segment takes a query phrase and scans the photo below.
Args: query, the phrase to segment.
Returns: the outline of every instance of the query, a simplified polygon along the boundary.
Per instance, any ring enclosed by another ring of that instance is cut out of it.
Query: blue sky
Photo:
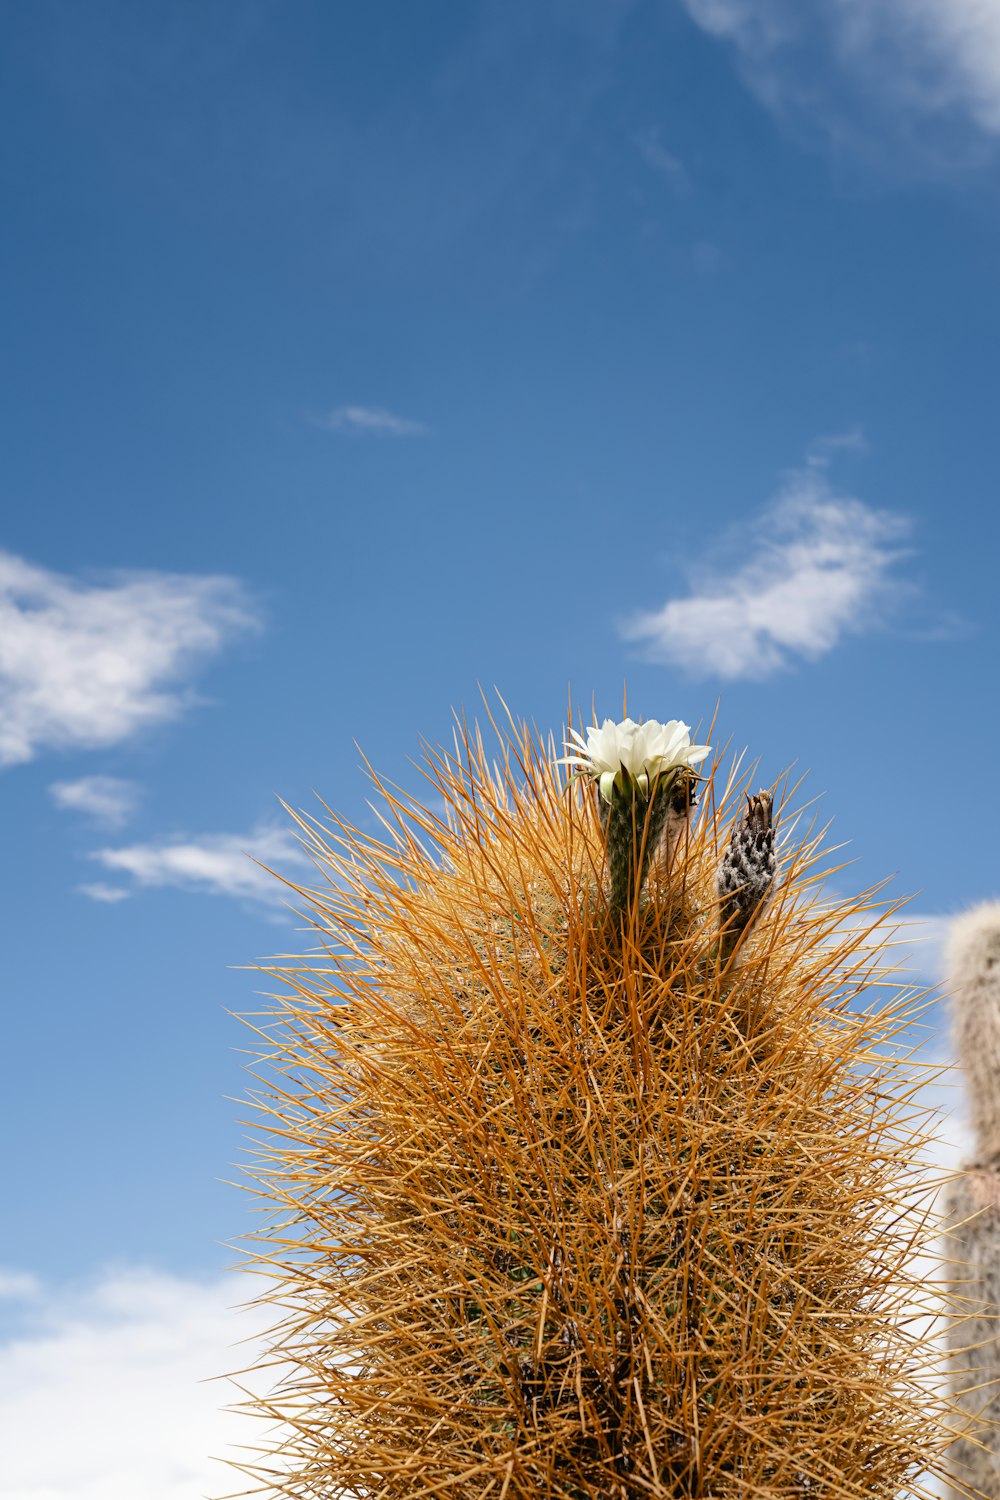
[[[889,874],[931,924],[997,890],[996,742],[1000,8],[996,0],[551,0],[525,7],[475,0],[369,4],[218,0],[66,3],[0,4],[0,170],[7,231],[0,241],[4,465],[0,573],[0,785],[5,831],[7,1321],[20,1341],[2,1346],[0,1385],[50,1411],[74,1326],[108,1353],[107,1391],[127,1389],[136,1348],[177,1324],[174,1308],[209,1308],[177,1359],[217,1347],[229,1241],[249,1223],[242,1199],[222,1183],[242,1149],[243,1031],[227,1012],[253,1009],[255,977],[236,967],[303,941],[244,850],[296,874],[296,849],[275,796],[310,809],[314,789],[353,820],[370,819],[355,741],[384,774],[416,789],[420,739],[447,739],[453,706],[478,711],[480,683],[545,728],[559,725],[568,699],[616,715],[627,676],[632,712],[699,723],[721,702],[717,737],[750,747],[765,781],[795,762],[855,859],[855,885]],[[132,1500],[136,1473],[108,1469],[98,1444],[86,1465],[45,1476],[45,1500]],[[184,1449],[141,1460],[143,1494],[165,1500],[205,1489],[192,1416]],[[25,1446],[24,1473],[0,1482],[0,1500],[35,1500],[41,1480]]]

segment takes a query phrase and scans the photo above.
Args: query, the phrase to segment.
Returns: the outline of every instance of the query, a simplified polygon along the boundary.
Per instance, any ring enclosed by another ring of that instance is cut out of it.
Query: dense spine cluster
[[[880,966],[876,894],[823,906],[814,894],[824,869],[818,843],[785,849],[776,879],[771,795],[706,776],[692,816],[694,754],[673,722],[647,737],[661,756],[654,767],[600,768],[598,793],[561,775],[553,748],[513,728],[497,762],[476,736],[427,766],[444,816],[382,790],[393,835],[381,843],[345,826],[299,825],[328,882],[302,893],[321,951],[268,966],[282,989],[266,1037],[258,1187],[276,1222],[258,1236],[254,1263],[284,1311],[272,1357],[290,1371],[258,1409],[285,1424],[267,1456],[248,1468],[267,1490],[303,1500],[640,1500],[921,1496],[917,1475],[939,1471],[949,1408],[927,1391],[935,1353],[911,1317],[926,1292],[912,1255],[934,1230],[912,1192],[924,1136],[906,1105],[912,1080],[886,1043],[910,1023],[914,1003]]]

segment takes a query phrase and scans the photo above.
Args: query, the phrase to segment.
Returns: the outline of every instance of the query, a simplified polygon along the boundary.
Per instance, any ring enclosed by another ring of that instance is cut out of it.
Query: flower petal
[[[556,763],[575,767],[577,775],[587,775],[599,782],[601,794],[605,801],[610,801],[615,787],[624,790],[627,776],[647,795],[651,779],[669,774],[679,767],[698,765],[711,751],[711,747],[690,745],[690,726],[683,721],[675,719],[664,722],[649,720],[639,723],[627,717],[617,723],[609,718],[586,728],[586,738],[572,726],[564,746],[569,753]]]

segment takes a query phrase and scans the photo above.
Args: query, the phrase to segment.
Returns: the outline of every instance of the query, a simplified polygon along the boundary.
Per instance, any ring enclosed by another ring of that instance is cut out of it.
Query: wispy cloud
[[[636,144],[641,155],[648,166],[665,180],[675,194],[682,198],[691,193],[691,182],[687,171],[682,161],[666,147],[662,139],[660,127],[652,126],[640,132],[636,137]]]
[[[779,497],[752,527],[749,554],[729,571],[698,569],[691,592],[632,618],[621,627],[624,638],[642,644],[652,659],[673,663],[695,674],[758,679],[774,674],[798,658],[814,659],[832,650],[845,634],[877,626],[905,587],[893,577],[894,565],[907,553],[902,545],[910,530],[910,521],[902,515],[872,509],[859,500],[835,494],[822,468],[808,468],[795,474]],[[743,545],[744,532],[735,532],[732,544]]]
[[[255,1359],[267,1316],[232,1310],[256,1290],[245,1278],[194,1279],[140,1269],[109,1273],[90,1283],[63,1290],[42,1287],[34,1276],[19,1272],[0,1273],[12,1297],[24,1298],[16,1333],[0,1343],[0,1427],[5,1435],[0,1500],[192,1500],[193,1496],[227,1494],[247,1484],[219,1459],[246,1457],[237,1445],[259,1445],[268,1424],[223,1409],[238,1397],[221,1377]]]
[[[719,271],[724,266],[724,257],[720,247],[709,241],[698,241],[691,248],[691,263],[694,270],[701,275],[712,275]]]
[[[41,1283],[37,1277],[30,1273],[19,1271],[15,1271],[0,1267],[0,1299],[5,1301],[22,1302],[33,1300],[41,1293]]]
[[[862,428],[858,425],[847,430],[822,436],[809,445],[806,457],[807,464],[813,467],[826,468],[837,457],[844,454],[862,456],[869,452],[869,445]]]
[[[30,760],[46,747],[105,747],[126,739],[148,725],[175,717],[191,699],[183,682],[201,658],[216,652],[236,634],[258,624],[242,584],[229,577],[147,573],[116,574],[103,583],[86,581],[37,567],[12,554],[0,552],[0,767]]]
[[[332,431],[389,438],[419,437],[429,434],[429,429],[423,422],[399,416],[381,407],[368,407],[357,405],[344,405],[336,408],[326,415],[311,418],[314,424]]]
[[[766,106],[779,114],[806,116],[827,126],[836,144],[858,144],[865,122],[858,117],[858,104],[878,119],[883,141],[893,136],[912,149],[914,126],[940,132],[962,123],[989,139],[1000,135],[1000,4],[995,0],[681,0],[693,20],[708,33],[733,46],[744,78]]]
[[[732,41],[752,56],[768,55],[788,40],[795,30],[794,15],[782,0],[680,0],[693,20],[709,34]]]
[[[134,814],[140,790],[134,782],[116,777],[97,775],[70,781],[54,782],[48,789],[56,805],[60,809],[83,813],[98,822],[113,826],[121,826]]]
[[[101,904],[115,905],[129,898],[131,891],[123,887],[116,887],[103,882],[89,882],[78,885],[76,889],[82,894]]]
[[[129,877],[137,888],[173,887],[206,894],[230,896],[278,906],[291,898],[285,886],[261,865],[285,874],[301,874],[305,868],[312,868],[300,842],[287,829],[262,826],[245,835],[219,834],[142,843],[94,851],[90,856],[111,874]],[[100,902],[120,898],[110,894],[125,888],[96,885],[79,887],[83,893]]]

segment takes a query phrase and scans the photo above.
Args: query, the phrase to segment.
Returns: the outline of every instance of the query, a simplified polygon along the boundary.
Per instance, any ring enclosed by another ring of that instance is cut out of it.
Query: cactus
[[[956,1397],[975,1425],[955,1442],[948,1455],[953,1477],[966,1483],[989,1500],[1000,1500],[1000,1387],[1000,1091],[1000,902],[975,907],[952,924],[946,951],[947,988],[952,998],[953,1031],[959,1062],[964,1073],[975,1154],[945,1193],[951,1287],[956,1302],[969,1310],[965,1319],[948,1331],[953,1357],[952,1374]]]
[[[564,780],[552,747],[512,724],[495,762],[477,732],[458,736],[454,755],[431,751],[425,770],[444,811],[441,816],[374,780],[385,801],[387,837],[296,819],[323,877],[317,888],[298,887],[321,950],[265,966],[281,988],[266,1024],[258,1190],[278,1221],[258,1232],[251,1262],[287,1313],[273,1335],[273,1359],[290,1371],[257,1409],[286,1425],[269,1456],[244,1466],[264,1487],[301,1500],[612,1500],[699,1496],[722,1499],[923,1495],[918,1475],[939,1472],[949,1406],[926,1389],[934,1352],[906,1315],[923,1296],[910,1257],[931,1231],[911,1192],[922,1131],[905,1107],[913,1084],[886,1043],[912,1019],[913,997],[894,988],[878,1010],[852,1011],[850,999],[886,978],[870,936],[884,918],[873,891],[848,904],[819,904],[823,854],[817,838],[786,849],[775,885],[772,801],[712,772],[692,816],[697,751],[678,730],[660,758],[602,770],[577,735],[569,758],[599,790]]]

